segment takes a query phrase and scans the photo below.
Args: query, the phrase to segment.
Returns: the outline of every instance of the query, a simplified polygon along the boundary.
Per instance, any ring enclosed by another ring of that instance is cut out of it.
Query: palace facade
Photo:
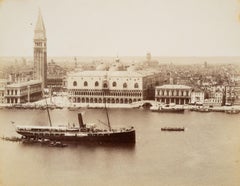
[[[72,103],[112,103],[127,104],[138,101],[141,101],[150,97],[153,97],[154,95],[149,94],[150,90],[154,87],[156,82],[158,78],[158,74],[136,71],[84,71],[75,73],[68,74],[67,81],[67,87],[69,99]]]
[[[184,85],[174,85],[170,84],[170,85],[157,86],[155,89],[155,101],[161,102],[167,104],[173,103],[178,104],[189,104],[191,99],[191,94],[192,88],[188,86]]]

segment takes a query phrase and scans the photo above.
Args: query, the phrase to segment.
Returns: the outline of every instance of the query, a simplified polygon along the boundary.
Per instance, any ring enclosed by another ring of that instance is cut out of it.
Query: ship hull
[[[35,132],[35,133],[27,131],[17,131],[17,133],[23,136],[27,139],[47,139],[53,141],[73,142],[75,143],[88,142],[92,142],[121,143],[135,143],[135,130],[131,130],[129,131],[119,132],[115,132],[95,133],[85,133],[81,132],[69,133],[49,133]]]

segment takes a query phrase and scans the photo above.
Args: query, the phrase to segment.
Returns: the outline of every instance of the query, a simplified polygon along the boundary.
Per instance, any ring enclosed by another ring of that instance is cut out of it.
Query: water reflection
[[[17,143],[26,148],[32,148],[34,147],[39,148],[43,148],[47,149],[52,148],[63,149],[67,148],[71,149],[75,149],[77,148],[81,150],[87,151],[91,151],[91,149],[95,149],[93,150],[100,149],[104,149],[110,151],[120,151],[135,152],[135,146],[137,145],[130,143],[131,144],[126,144],[116,143],[118,144],[111,143],[107,143],[81,142],[75,143],[73,142],[69,143],[71,142],[64,143],[68,146],[64,147],[53,147],[49,146],[49,144],[33,143],[19,142]]]

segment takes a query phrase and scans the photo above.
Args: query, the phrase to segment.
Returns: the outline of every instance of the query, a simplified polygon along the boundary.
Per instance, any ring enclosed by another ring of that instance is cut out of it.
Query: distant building
[[[34,79],[42,81],[42,86],[44,89],[47,85],[46,80],[47,82],[47,41],[45,28],[44,24],[43,19],[40,12],[39,13],[38,18],[34,33]]]
[[[5,79],[0,79],[0,104],[3,103],[5,103],[5,87],[7,86],[7,82],[9,82]]]
[[[168,104],[172,103],[179,104],[186,104],[190,103],[191,96],[191,92],[192,88],[188,86],[182,85],[161,85],[163,86],[159,86],[155,87],[155,101],[156,101]]]
[[[105,103],[103,102],[111,103],[115,103],[126,104],[147,99],[155,96],[151,94],[151,89],[155,90],[154,89],[154,84],[157,77],[154,73],[121,71],[83,71],[76,73],[68,74],[67,81],[67,88],[69,96],[69,100],[73,103]]]
[[[235,92],[234,91],[234,87],[232,86],[226,86],[225,91],[225,105],[233,105],[236,98]]]
[[[61,67],[58,65],[52,60],[49,64],[48,62],[47,77],[47,88],[50,88],[53,92],[56,91],[61,91],[63,88],[63,84],[64,86],[63,80],[66,75],[66,70]]]
[[[50,76],[52,77],[48,77],[47,82],[47,88],[51,89],[52,92],[58,92],[63,90],[64,82],[64,77],[58,77]]]
[[[144,66],[151,67],[149,68],[154,68],[158,67],[159,64],[157,60],[152,60],[152,57],[150,52],[149,51],[146,55],[146,61],[144,62]]]
[[[33,68],[31,66],[25,65],[25,61],[24,63],[20,65],[16,65],[12,66],[8,72],[8,77],[9,83],[13,83],[22,82],[28,81],[33,79]]]
[[[207,62],[206,60],[204,63],[204,68],[207,68],[208,67]]]
[[[193,90],[191,93],[191,104],[203,104],[204,102],[204,96],[205,98],[204,94],[205,95],[204,91],[200,90]]]
[[[31,81],[19,83],[16,83],[8,85],[5,88],[5,103],[17,104],[29,102],[36,101],[40,99],[42,95],[42,82],[38,80],[31,80]]]
[[[210,93],[209,97],[207,97],[209,98],[204,100],[204,105],[207,106],[222,106],[223,104],[223,95],[224,95],[223,91],[217,90],[217,91]]]
[[[234,94],[235,98],[234,99],[233,105],[240,105],[240,81],[236,81],[234,88]]]

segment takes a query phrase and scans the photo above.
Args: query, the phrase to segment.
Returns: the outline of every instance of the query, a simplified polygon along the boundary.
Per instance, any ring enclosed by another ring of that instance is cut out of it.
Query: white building
[[[40,99],[42,96],[42,81],[38,80],[32,80],[27,82],[17,83],[11,84],[6,86],[5,91],[5,103],[17,104],[35,101]]]
[[[126,104],[147,99],[149,95],[149,89],[155,85],[153,85],[157,78],[157,74],[132,71],[83,71],[80,72],[68,74],[67,81],[67,87],[69,99],[72,103],[105,103],[103,102],[112,103],[124,103]]]
[[[204,91],[200,90],[193,90],[191,93],[191,104],[203,104],[204,102],[204,94],[205,96]]]
[[[159,86],[155,87],[155,101],[156,101],[168,104],[170,103],[181,104],[186,104],[190,103],[190,98],[192,88],[188,86],[182,85],[175,85],[169,84],[171,85],[167,85]]]

